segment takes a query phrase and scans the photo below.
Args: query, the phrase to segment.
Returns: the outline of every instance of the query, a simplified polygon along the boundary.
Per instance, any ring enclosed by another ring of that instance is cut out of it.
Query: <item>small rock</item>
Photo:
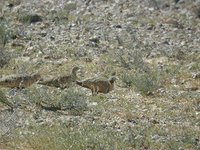
[[[196,73],[192,73],[192,78],[195,79],[200,78],[200,72]]]
[[[177,79],[173,78],[171,81],[171,84],[177,84]]]
[[[96,43],[100,43],[100,41],[98,37],[92,37],[94,38],[90,38],[89,41]]]
[[[137,122],[135,120],[131,119],[127,119],[127,121],[133,124],[137,124]]]
[[[150,121],[154,124],[159,124],[159,121],[158,121],[154,119],[153,119]]]
[[[42,22],[40,21],[42,21],[42,17],[36,14],[32,14],[31,16],[30,14],[30,23]]]
[[[47,59],[49,59],[52,58],[48,55],[46,55],[42,58]]]
[[[82,59],[84,60],[84,61],[88,63],[93,61],[93,59],[89,57],[86,57]]]
[[[41,33],[38,33],[43,37],[44,37],[48,34],[47,33],[46,31],[41,31]]]
[[[27,14],[25,15],[20,17],[19,20],[19,21],[24,22],[30,23],[34,23],[43,21],[41,16],[37,14]]]
[[[116,25],[113,27],[118,28],[122,28],[122,26],[120,25]]]
[[[151,139],[152,137],[152,140],[157,140],[161,137],[157,134],[153,135],[152,135]]]

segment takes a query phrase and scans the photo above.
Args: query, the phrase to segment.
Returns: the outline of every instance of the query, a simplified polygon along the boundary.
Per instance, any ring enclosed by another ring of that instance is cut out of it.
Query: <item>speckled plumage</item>
[[[86,79],[82,81],[76,81],[77,84],[85,88],[87,88],[91,90],[92,91],[92,95],[94,95],[100,93],[104,93],[104,94],[108,93],[114,89],[114,82],[116,81],[116,77],[114,76],[113,76],[108,79],[98,78]]]
[[[44,80],[38,82],[38,84],[42,84],[43,85],[62,88],[66,88],[70,86],[73,81],[74,83],[77,79],[77,75],[76,75],[78,70],[81,68],[78,67],[74,67],[71,72],[71,74],[57,77],[51,78],[46,80],[42,79]]]
[[[12,75],[6,76],[0,79],[0,85],[1,87],[12,88],[25,88],[32,85],[34,83],[41,79],[41,78],[40,74],[33,74],[31,75]]]

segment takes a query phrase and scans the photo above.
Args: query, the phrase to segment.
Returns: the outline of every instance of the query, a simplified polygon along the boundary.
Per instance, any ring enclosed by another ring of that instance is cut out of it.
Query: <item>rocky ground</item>
[[[101,77],[108,78],[115,71],[118,78],[114,90],[107,94],[100,94],[92,96],[91,91],[74,84],[70,88],[62,89],[35,84],[27,88],[16,92],[11,89],[1,87],[0,92],[0,143],[0,149],[49,149],[139,149],[149,150],[160,149],[165,149],[195,150],[200,149],[200,20],[200,0],[194,0],[73,0],[34,0],[30,1],[22,0],[0,1],[0,45],[0,76],[3,77],[12,74],[30,74],[38,72],[45,78],[62,75],[70,72],[72,66],[78,66],[82,69],[78,75],[80,80],[93,77]],[[16,107],[10,111],[8,104],[12,104]],[[41,102],[45,102],[45,106],[41,106]],[[62,107],[66,109],[56,109]]]

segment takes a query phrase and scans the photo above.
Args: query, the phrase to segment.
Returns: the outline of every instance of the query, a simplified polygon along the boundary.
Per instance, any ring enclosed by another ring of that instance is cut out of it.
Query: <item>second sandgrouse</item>
[[[66,88],[70,86],[73,81],[74,83],[77,79],[77,72],[80,68],[76,66],[77,67],[74,67],[69,75],[65,75],[61,76],[48,79],[44,80],[44,79],[38,82],[38,84],[40,84],[53,87],[62,88],[62,89]]]

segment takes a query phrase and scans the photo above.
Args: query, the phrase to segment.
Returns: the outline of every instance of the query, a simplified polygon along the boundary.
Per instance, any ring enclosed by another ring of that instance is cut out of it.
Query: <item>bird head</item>
[[[114,83],[117,79],[117,77],[113,76],[109,78],[110,83]]]
[[[32,75],[33,78],[37,80],[40,80],[41,79],[41,75],[38,73],[36,73]]]
[[[71,72],[71,76],[72,74],[74,78],[79,78],[77,76],[78,72],[80,69],[80,68],[76,66],[74,67],[73,68]]]
[[[73,66],[72,73],[76,73],[80,68],[76,66],[74,68]]]

